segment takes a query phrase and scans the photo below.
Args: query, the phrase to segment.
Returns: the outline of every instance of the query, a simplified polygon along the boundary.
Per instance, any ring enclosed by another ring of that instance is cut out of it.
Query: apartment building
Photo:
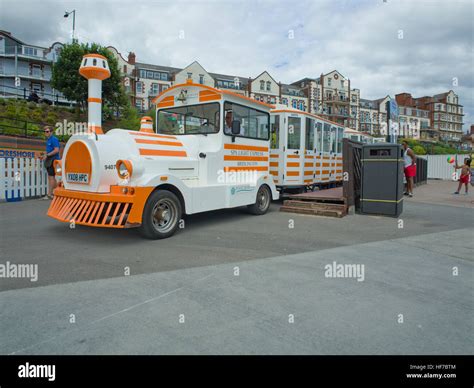
[[[463,133],[462,129],[463,125],[463,106],[459,104],[459,97],[454,91],[450,91],[432,96],[426,96],[417,98],[413,98],[410,93],[401,93],[396,96],[399,105],[418,109],[423,111],[427,111],[431,125],[430,132],[434,140],[438,139],[444,142],[457,146],[460,144]]]
[[[351,83],[349,79],[336,70],[334,70],[326,74],[321,74],[319,78],[305,78],[295,82],[291,85],[299,86],[303,91],[308,100],[308,111],[322,116],[341,125],[354,129],[359,129],[359,113],[360,89],[351,88]]]
[[[52,72],[52,65],[57,59],[64,44],[57,42],[53,43],[50,47],[42,47],[26,43],[15,37],[9,32],[0,30],[0,96],[4,98],[23,98],[28,97],[30,93],[34,91],[41,98],[47,99],[53,103],[69,103],[62,94],[52,88],[50,83]]]

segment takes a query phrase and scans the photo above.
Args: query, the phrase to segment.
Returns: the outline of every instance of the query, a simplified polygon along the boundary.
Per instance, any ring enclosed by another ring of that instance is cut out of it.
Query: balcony
[[[15,47],[5,47],[4,49],[0,49],[0,56],[6,57],[10,57],[14,58],[16,54],[18,58],[32,59],[32,60],[48,62],[53,62],[45,57],[43,49],[39,48],[35,48],[28,46],[17,46],[17,51],[15,51]]]
[[[42,71],[39,69],[30,69],[32,70],[18,69],[17,75],[14,71],[10,71],[0,68],[0,77],[11,77],[13,78],[17,76],[21,78],[40,81],[49,82],[51,78],[51,71]]]

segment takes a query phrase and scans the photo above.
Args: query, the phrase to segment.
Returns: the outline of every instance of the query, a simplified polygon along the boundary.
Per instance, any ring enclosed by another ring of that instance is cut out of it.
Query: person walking
[[[404,171],[407,183],[406,184],[406,190],[404,194],[410,197],[413,197],[414,178],[416,175],[416,156],[412,149],[408,147],[408,143],[405,139],[402,144],[404,151],[403,157],[404,161]]]
[[[60,144],[58,139],[54,136],[52,127],[46,126],[44,128],[44,133],[46,137],[46,154],[43,154],[41,158],[44,162],[44,165],[47,171],[48,175],[48,188],[47,195],[42,198],[46,200],[53,198],[53,192],[57,185],[55,176],[54,161],[56,160],[60,160]]]

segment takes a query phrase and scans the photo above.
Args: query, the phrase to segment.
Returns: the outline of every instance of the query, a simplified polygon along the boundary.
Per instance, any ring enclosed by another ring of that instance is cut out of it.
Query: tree
[[[94,43],[88,44],[76,42],[64,45],[58,58],[57,62],[53,65],[51,83],[52,87],[61,92],[69,101],[77,101],[83,109],[86,105],[88,92],[88,81],[78,73],[83,55],[90,53],[96,53],[105,56],[108,61],[111,74],[110,78],[103,81],[102,90],[102,97],[104,104],[116,109],[125,107],[127,99],[122,83],[117,60],[113,56],[106,48]]]

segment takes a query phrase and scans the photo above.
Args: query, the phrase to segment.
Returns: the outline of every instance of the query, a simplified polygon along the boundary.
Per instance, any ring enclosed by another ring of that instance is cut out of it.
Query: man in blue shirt
[[[47,170],[48,176],[48,194],[42,199],[53,199],[53,190],[56,188],[57,184],[55,177],[55,172],[53,164],[55,160],[60,160],[60,144],[58,139],[54,136],[52,128],[48,126],[44,126],[44,132],[47,140],[46,143],[46,154],[43,153],[42,160],[45,160],[45,166]]]

